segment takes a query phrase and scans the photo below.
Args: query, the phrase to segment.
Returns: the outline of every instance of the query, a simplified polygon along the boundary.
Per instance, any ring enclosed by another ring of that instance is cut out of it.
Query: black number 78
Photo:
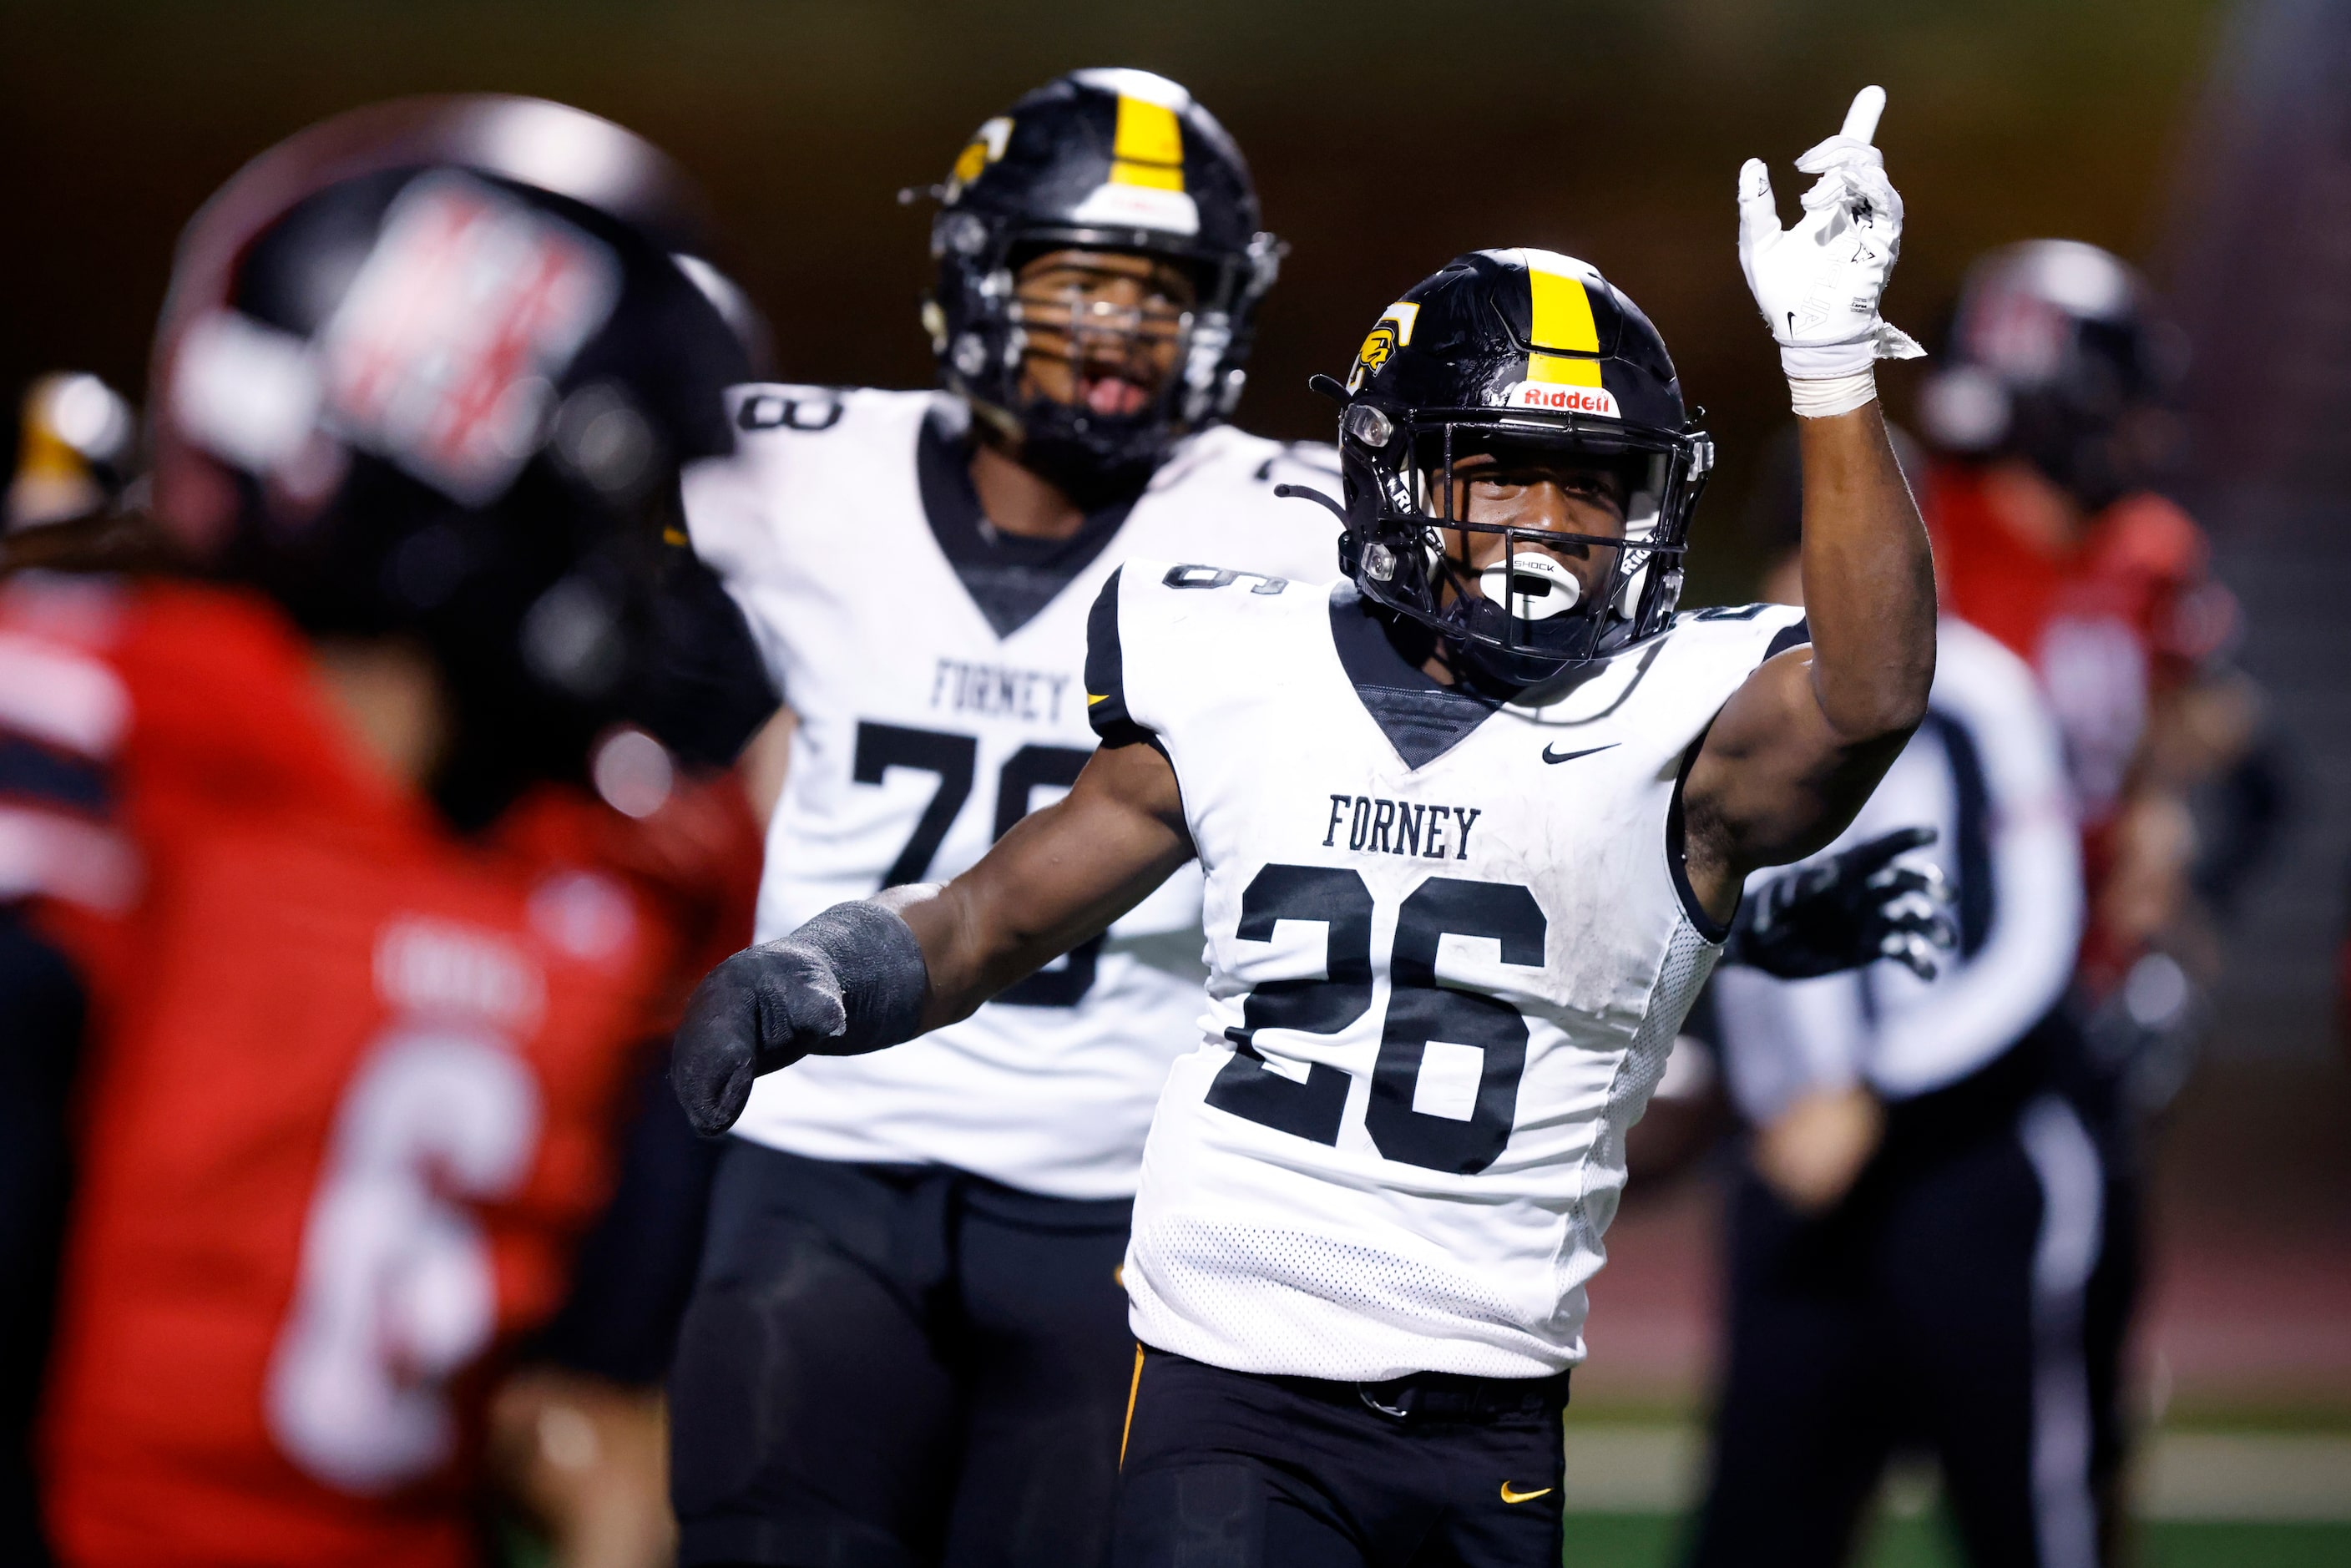
[[[879,786],[891,768],[933,773],[940,780],[901,852],[883,877],[882,888],[925,881],[938,849],[972,792],[977,768],[976,737],[862,721],[856,730],[852,774],[856,783]],[[1030,744],[1015,752],[999,771],[993,837],[998,839],[1025,815],[1035,789],[1072,786],[1091,753],[1073,747]],[[1062,967],[1044,969],[1002,992],[996,1000],[1015,1005],[1070,1007],[1075,1005],[1092,985],[1102,938],[1094,938],[1069,954]]]

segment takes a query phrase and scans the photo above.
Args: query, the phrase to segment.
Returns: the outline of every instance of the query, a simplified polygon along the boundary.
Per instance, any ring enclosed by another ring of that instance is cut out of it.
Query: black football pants
[[[71,1103],[86,1017],[81,982],[67,958],[12,908],[0,907],[0,1563],[36,1568],[51,1561],[40,1526],[34,1434],[50,1340],[71,1176]]]
[[[1831,1568],[1844,1562],[1889,1456],[1920,1448],[1938,1461],[1947,1507],[1969,1561],[1981,1568],[2088,1568],[2113,1560],[2115,1480],[2120,1464],[2117,1370],[2135,1272],[2132,1191],[2095,1117],[2052,1090],[1977,1122],[1918,1127],[1896,1108],[1882,1152],[1843,1205],[1822,1218],[1801,1218],[1750,1173],[1742,1178],[1731,1206],[1728,1362],[1714,1438],[1713,1472],[1692,1560],[1698,1568]]]
[[[941,1167],[865,1166],[803,1158],[730,1138],[715,1181],[703,1266],[684,1325],[672,1385],[673,1484],[683,1564],[745,1563],[790,1568],[1098,1568],[1107,1554],[1119,1443],[1134,1358],[1119,1270],[1132,1216],[1129,1201],[1083,1202],[1037,1197]]]
[[[1140,1360],[1123,1465],[1113,1568],[1558,1568],[1562,1552],[1562,1421],[1568,1378],[1510,1379],[1423,1375],[1375,1385],[1236,1373],[1152,1349]]]

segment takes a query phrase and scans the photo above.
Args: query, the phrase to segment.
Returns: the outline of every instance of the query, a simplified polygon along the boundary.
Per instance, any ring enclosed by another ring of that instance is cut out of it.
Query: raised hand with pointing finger
[[[1839,133],[1818,143],[1796,161],[1798,170],[1820,176],[1802,198],[1802,214],[1792,226],[1782,229],[1768,170],[1760,159],[1748,160],[1739,173],[1739,252],[1743,273],[1781,350],[1783,370],[1792,382],[1835,382],[1836,387],[1793,386],[1797,413],[1813,416],[1846,412],[1876,395],[1869,373],[1876,360],[1916,358],[1925,352],[1910,337],[1883,320],[1878,304],[1898,254],[1904,213],[1902,200],[1885,173],[1883,156],[1872,141],[1886,99],[1883,89],[1872,85],[1858,92]]]

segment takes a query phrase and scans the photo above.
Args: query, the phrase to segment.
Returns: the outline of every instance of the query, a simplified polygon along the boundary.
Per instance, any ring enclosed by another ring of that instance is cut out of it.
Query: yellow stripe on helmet
[[[1181,127],[1174,109],[1122,93],[1118,97],[1113,164],[1108,183],[1180,192],[1185,190]]]
[[[1599,346],[1591,301],[1583,280],[1573,273],[1549,269],[1538,264],[1537,254],[1549,259],[1549,253],[1524,253],[1531,296],[1531,340],[1535,347],[1596,356]],[[1535,382],[1596,387],[1603,385],[1598,360],[1538,352],[1529,354],[1527,379]]]

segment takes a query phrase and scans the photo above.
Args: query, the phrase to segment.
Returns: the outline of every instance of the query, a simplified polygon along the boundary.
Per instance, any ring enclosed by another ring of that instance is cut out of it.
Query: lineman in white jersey
[[[970,865],[1010,823],[1068,788],[1093,748],[1081,676],[1088,609],[1128,554],[1183,552],[1254,563],[1269,574],[1326,578],[1335,557],[1327,517],[1274,497],[1277,483],[1315,476],[1315,460],[1221,424],[1182,442],[1128,507],[1092,523],[1044,566],[973,566],[988,530],[965,472],[963,404],[951,394],[748,386],[732,393],[746,436],[729,474],[703,476],[692,520],[697,548],[719,565],[767,643],[773,673],[799,718],[760,892],[759,930],[782,936],[832,903]],[[813,1063],[790,1084],[761,1084],[734,1132],[767,1145],[824,1160],[945,1164],[1035,1193],[1080,1200],[1131,1197],[1144,1136],[1177,1035],[1197,1013],[1200,878],[1178,875],[1108,933],[964,1020],[901,1052]],[[748,485],[747,506],[726,506],[719,485]]]
[[[1922,715],[1934,660],[1928,546],[1876,407],[1871,361],[1908,344],[1876,315],[1902,214],[1870,138],[1883,97],[1873,89],[1802,165],[1823,174],[1795,230],[1782,231],[1760,162],[1741,172],[1740,250],[1803,419],[1810,643],[1792,612],[1760,607],[1675,619],[1687,525],[1712,448],[1687,419],[1668,354],[1647,318],[1586,264],[1541,250],[1473,252],[1405,293],[1366,338],[1341,398],[1347,581],[1317,588],[1222,570],[1131,561],[1096,607],[1086,675],[1100,749],[1066,799],[1024,821],[961,877],[824,911],[788,938],[733,957],[705,982],[677,1038],[675,1081],[703,1125],[730,1122],[757,1075],[811,1054],[870,1051],[948,1020],[1108,925],[1195,855],[1207,873],[1210,977],[1199,1045],[1172,1073],[1154,1122],[1125,1276],[1141,1339],[1113,1561],[1139,1564],[1557,1563],[1561,1405],[1622,1174],[1622,1146],[1752,870],[1812,852],[1844,828]]]
[[[1080,71],[1030,95],[977,131],[939,194],[937,288],[927,308],[946,390],[910,392],[752,384],[731,394],[739,454],[689,484],[689,530],[745,610],[799,727],[768,842],[758,929],[779,937],[831,904],[967,868],[1017,821],[1068,789],[1094,747],[1081,681],[1088,606],[1129,555],[1197,555],[1319,580],[1332,570],[1336,529],[1319,510],[1277,500],[1277,485],[1336,474],[1329,449],[1290,449],[1223,425],[1273,256],[1238,151],[1176,84],[1136,71]],[[894,1053],[819,1062],[756,1093],[724,1155],[713,1198],[711,1246],[683,1333],[674,1398],[675,1492],[684,1562],[1098,1563],[1106,1552],[1116,1448],[1132,1361],[1118,1274],[1151,1107],[1198,1009],[1201,881],[1187,871],[1102,933],[981,1009]]]

